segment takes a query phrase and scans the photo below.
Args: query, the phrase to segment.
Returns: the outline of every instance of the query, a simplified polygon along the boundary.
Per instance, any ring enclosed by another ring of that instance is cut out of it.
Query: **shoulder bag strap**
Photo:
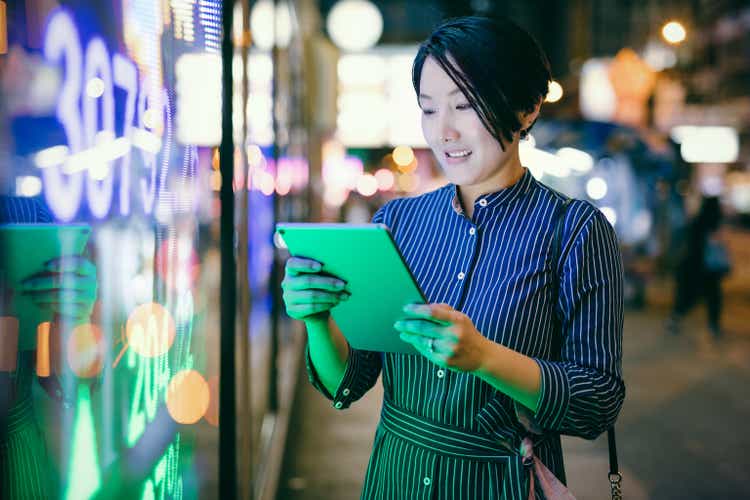
[[[607,430],[608,438],[610,471],[608,475],[611,489],[611,496],[613,500],[622,500],[621,485],[622,476],[619,472],[615,436],[614,425]],[[555,265],[559,264],[561,253],[562,235],[564,227],[564,219],[572,199],[566,198],[556,212],[555,228],[552,245],[552,253]],[[560,285],[560,274],[558,268],[556,274],[554,297],[558,297]],[[557,306],[554,310],[557,311]]]

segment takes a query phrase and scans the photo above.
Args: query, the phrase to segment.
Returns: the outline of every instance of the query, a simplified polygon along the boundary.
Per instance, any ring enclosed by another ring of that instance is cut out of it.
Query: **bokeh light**
[[[546,103],[547,102],[553,103],[558,101],[562,98],[563,94],[563,89],[561,85],[556,80],[551,80],[548,86],[548,93],[545,99]]]
[[[91,98],[97,98],[101,97],[104,93],[105,89],[105,83],[101,78],[95,77],[88,80],[86,84],[86,95]]]
[[[580,173],[585,173],[590,171],[594,165],[594,161],[592,156],[584,151],[570,147],[563,147],[557,151],[556,155],[567,164],[570,169]]]
[[[409,193],[414,192],[418,188],[419,182],[419,177],[414,173],[405,173],[398,176],[397,182],[399,189],[405,192]]]
[[[365,0],[340,0],[333,7],[328,14],[326,26],[332,41],[341,49],[351,51],[361,51],[369,48],[376,44],[382,35],[383,27],[383,17],[379,10],[372,2]]]
[[[269,196],[273,193],[276,187],[275,182],[273,175],[266,171],[262,170],[257,170],[253,176],[255,184],[257,187],[264,195]]]
[[[209,385],[201,374],[194,370],[181,370],[172,377],[166,392],[166,404],[169,413],[176,422],[182,424],[193,424],[203,417],[209,407],[210,397]]]
[[[334,187],[327,187],[324,193],[323,200],[326,205],[333,207],[339,207],[345,203],[347,198],[348,198],[349,192],[348,190]]]
[[[662,31],[662,35],[665,40],[669,43],[674,44],[678,44],[682,42],[686,39],[686,31],[683,25],[676,21],[670,21],[663,26]]]
[[[282,47],[288,46],[292,36],[292,21],[288,3],[283,1],[279,2],[274,6],[274,2],[270,0],[260,0],[254,4],[250,14],[250,26],[254,44],[261,50],[270,50],[274,44],[274,37],[277,46]]]
[[[617,222],[617,212],[613,208],[604,206],[606,207],[600,207],[601,212],[602,212],[611,225],[614,226]]]
[[[395,177],[392,171],[388,169],[383,168],[376,171],[374,175],[377,180],[379,189],[385,191],[391,190],[395,183]]]
[[[148,357],[155,357],[166,353],[172,346],[175,336],[175,323],[169,311],[158,303],[147,303],[136,307],[130,315],[126,324],[126,333],[128,346],[141,356]]]
[[[47,377],[51,375],[50,335],[51,327],[51,322],[45,321],[37,325],[36,363],[36,371],[38,377]],[[13,352],[13,370],[15,370],[16,362],[15,350],[9,352]],[[18,320],[15,324],[16,342],[16,348],[17,346]],[[5,335],[11,334],[9,330],[8,332],[1,332]]]
[[[397,146],[393,151],[392,156],[394,161],[398,167],[407,167],[414,161],[415,157],[413,150],[407,146]]]
[[[91,324],[82,324],[74,328],[67,342],[67,360],[71,369],[78,377],[85,378],[93,377],[97,375],[101,372],[106,352],[103,335],[101,330],[97,325]]]
[[[208,378],[209,397],[209,404],[204,416],[205,420],[211,425],[215,427],[219,426],[219,377],[215,375]]]
[[[599,200],[605,197],[608,191],[608,186],[605,180],[600,177],[594,177],[589,179],[586,185],[586,192],[589,197],[594,200]]]
[[[357,191],[364,196],[368,197],[373,195],[377,192],[378,188],[378,181],[373,175],[369,174],[363,174],[359,179],[357,183]]]

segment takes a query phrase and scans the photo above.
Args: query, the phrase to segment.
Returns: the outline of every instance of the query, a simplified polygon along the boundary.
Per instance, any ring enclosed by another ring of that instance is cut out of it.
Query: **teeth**
[[[467,150],[463,150],[465,151],[453,152],[446,152],[446,156],[453,158],[459,158],[468,156],[471,152]]]

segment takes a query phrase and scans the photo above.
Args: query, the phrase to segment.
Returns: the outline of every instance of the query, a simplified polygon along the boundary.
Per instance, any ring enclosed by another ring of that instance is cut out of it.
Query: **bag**
[[[709,238],[706,242],[704,252],[704,267],[707,272],[715,274],[724,275],[729,274],[731,270],[731,263],[728,252],[724,244],[720,241]]]
[[[616,447],[614,425],[607,430],[608,440],[610,470],[608,476],[610,484],[612,500],[622,500],[621,484],[622,476],[619,472]],[[554,262],[558,262],[561,256],[561,242],[565,216],[569,205],[572,200],[566,197],[558,211],[554,234],[552,244],[552,254],[555,258]],[[555,281],[556,290],[554,296],[556,297],[560,286],[559,279]]]

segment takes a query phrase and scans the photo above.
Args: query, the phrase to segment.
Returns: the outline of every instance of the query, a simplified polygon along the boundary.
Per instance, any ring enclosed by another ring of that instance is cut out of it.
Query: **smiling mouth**
[[[455,159],[465,158],[471,155],[473,153],[469,150],[460,150],[462,151],[457,151],[445,152],[445,156],[448,158]]]

